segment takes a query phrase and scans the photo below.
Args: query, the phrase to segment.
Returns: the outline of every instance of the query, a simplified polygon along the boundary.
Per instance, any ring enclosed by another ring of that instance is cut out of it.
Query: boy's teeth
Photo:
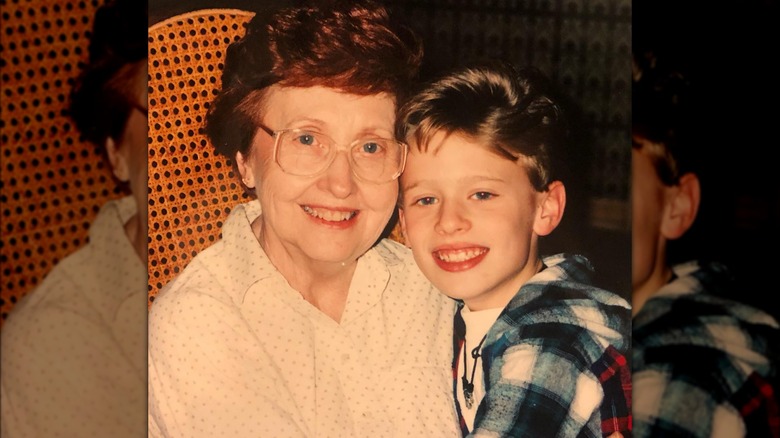
[[[357,212],[351,211],[352,212],[315,209],[308,206],[303,206],[303,210],[312,216],[321,219],[328,221],[343,221],[351,219]]]
[[[486,251],[483,249],[462,249],[464,250],[438,251],[437,256],[440,260],[448,262],[460,262],[472,259],[484,253]]]

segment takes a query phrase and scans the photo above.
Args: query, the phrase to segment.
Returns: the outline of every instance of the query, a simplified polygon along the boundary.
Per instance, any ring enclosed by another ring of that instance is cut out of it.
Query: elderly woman
[[[316,2],[303,6],[258,13],[248,25],[246,36],[228,49],[222,81],[223,89],[209,109],[206,132],[218,151],[234,160],[244,184],[258,199],[235,207],[222,227],[222,239],[195,257],[185,270],[159,293],[149,315],[149,432],[151,436],[268,436],[299,437],[457,436],[459,432],[451,394],[451,343],[454,302],[433,290],[404,246],[380,238],[394,211],[407,148],[393,137],[396,105],[419,68],[422,50],[415,36],[392,20],[384,8],[371,2]]]

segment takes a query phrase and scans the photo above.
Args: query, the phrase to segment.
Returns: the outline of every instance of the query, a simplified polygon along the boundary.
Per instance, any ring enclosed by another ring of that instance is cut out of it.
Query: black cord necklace
[[[473,407],[474,401],[473,397],[475,373],[477,368],[477,362],[481,355],[480,349],[486,338],[486,334],[476,347],[471,351],[471,355],[474,360],[473,368],[472,369],[470,383],[467,377],[467,361],[466,350],[467,350],[465,338],[464,337],[463,354],[463,360],[464,366],[462,380],[463,393],[467,409],[471,409]]]

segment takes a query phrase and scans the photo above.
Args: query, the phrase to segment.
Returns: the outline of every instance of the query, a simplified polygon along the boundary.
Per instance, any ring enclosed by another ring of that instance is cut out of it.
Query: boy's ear
[[[547,191],[540,194],[541,203],[537,211],[533,229],[538,236],[544,236],[549,234],[558,226],[562,219],[565,208],[566,200],[566,195],[565,188],[562,182],[558,181],[553,181],[548,187]]]
[[[669,240],[680,238],[692,225],[696,217],[700,203],[700,182],[697,176],[691,173],[687,173],[681,177],[678,185],[667,189],[667,197],[661,222],[660,230],[662,235]]]
[[[409,242],[405,220],[404,208],[400,207],[398,209],[399,220],[398,224],[399,223],[403,240],[404,245],[410,248],[411,246]]]
[[[129,177],[130,173],[127,158],[123,152],[119,150],[119,147],[113,138],[108,137],[105,142],[105,147],[107,154],[113,173],[119,181],[125,182],[129,181]]]
[[[243,183],[249,188],[254,188],[255,186],[254,170],[253,170],[252,166],[247,164],[246,160],[241,152],[236,152],[236,160],[237,167],[242,178]]]

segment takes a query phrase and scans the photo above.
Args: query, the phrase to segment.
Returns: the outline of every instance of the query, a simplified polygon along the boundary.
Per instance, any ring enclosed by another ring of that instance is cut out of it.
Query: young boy
[[[543,258],[538,253],[539,238],[552,232],[562,219],[566,200],[564,184],[553,177],[554,148],[565,130],[560,107],[541,87],[546,80],[538,70],[517,70],[507,63],[491,62],[463,68],[432,83],[403,107],[399,116],[398,135],[409,142],[410,152],[402,179],[401,228],[419,266],[436,287],[461,303],[455,319],[454,392],[463,435],[473,436],[552,437],[598,436],[630,431],[630,374],[625,360],[630,332],[630,306],[622,297],[590,285],[591,265],[583,256],[562,254]]]

